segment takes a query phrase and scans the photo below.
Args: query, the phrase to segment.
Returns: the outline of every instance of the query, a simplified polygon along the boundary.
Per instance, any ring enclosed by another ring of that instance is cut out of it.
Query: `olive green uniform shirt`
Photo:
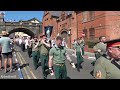
[[[100,54],[103,55],[106,51],[106,44],[105,44],[101,42],[97,43],[93,48],[93,50],[97,50],[100,49],[101,50]]]
[[[41,42],[40,42],[39,46],[40,54],[49,54],[49,51],[50,47],[48,47]]]
[[[32,42],[32,51],[39,51],[39,46],[38,46],[35,48],[34,48],[37,43],[36,42]]]
[[[120,70],[113,64],[112,64],[110,60],[102,56],[96,61],[94,69],[94,77],[97,79],[120,79]]]
[[[50,56],[53,56],[53,60],[52,58],[53,61],[53,64],[58,64],[65,63],[66,55],[66,48],[65,47],[57,48],[59,47],[55,47],[51,48],[51,49],[49,53]]]
[[[75,46],[76,52],[80,52],[81,46],[77,44]]]
[[[81,48],[84,48],[85,44],[85,41],[83,40],[79,40]]]

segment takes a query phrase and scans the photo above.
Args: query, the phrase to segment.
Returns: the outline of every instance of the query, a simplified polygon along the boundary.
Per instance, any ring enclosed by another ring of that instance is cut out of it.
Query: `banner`
[[[51,34],[52,34],[53,26],[46,26],[45,28],[44,26],[45,34],[47,37],[48,38],[50,38]]]

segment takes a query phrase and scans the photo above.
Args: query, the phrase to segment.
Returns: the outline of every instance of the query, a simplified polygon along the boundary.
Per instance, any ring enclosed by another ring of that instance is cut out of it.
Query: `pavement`
[[[38,66],[37,70],[34,70],[33,62],[32,58],[33,57],[29,58],[27,52],[22,52],[20,48],[19,47],[15,47],[17,48],[17,52],[16,52],[18,63],[19,61],[21,71],[24,79],[42,79],[42,71],[41,66],[39,61],[39,68]],[[66,59],[66,64],[68,79],[94,79],[92,75],[89,73],[93,70],[93,66],[91,64],[92,61],[95,61],[92,59],[85,58],[83,63],[82,64],[82,68],[83,66],[82,70],[81,68],[79,73],[76,68],[72,68],[72,67],[69,61],[67,60]],[[0,71],[0,79],[20,79],[19,74],[17,68],[16,71],[12,73],[9,72],[5,74],[3,72],[5,71]],[[70,57],[75,64],[76,64],[76,57],[72,54],[74,54],[74,51],[70,49],[67,49],[67,52]],[[85,52],[85,56],[92,57],[94,57],[94,54],[93,53]],[[47,78],[48,79],[55,79],[55,76],[54,75],[52,76],[49,74]],[[9,76],[9,78],[6,78],[4,75]],[[15,59],[13,56],[13,60],[15,64]],[[2,78],[3,75],[5,78]]]

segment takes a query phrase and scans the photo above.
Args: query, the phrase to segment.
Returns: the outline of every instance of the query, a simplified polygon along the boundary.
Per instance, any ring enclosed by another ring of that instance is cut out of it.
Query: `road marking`
[[[31,79],[30,76],[29,76],[27,71],[26,68],[23,68],[26,74],[28,79]],[[22,65],[23,63],[19,55],[18,56],[18,52],[17,55],[21,63]]]
[[[95,59],[97,58],[88,56],[84,56],[83,55],[84,59],[93,60],[91,61],[97,60]],[[77,58],[75,54],[73,54],[69,56],[75,56],[73,57]]]
[[[34,74],[30,68],[30,67],[27,66],[27,67],[32,75],[34,79],[38,79],[37,78]],[[19,54],[24,62],[26,63],[25,59],[23,57],[19,51]]]
[[[18,71],[19,77],[20,79],[24,79],[22,72],[20,68],[19,63],[16,56],[16,53],[14,51],[14,57],[17,64]]]

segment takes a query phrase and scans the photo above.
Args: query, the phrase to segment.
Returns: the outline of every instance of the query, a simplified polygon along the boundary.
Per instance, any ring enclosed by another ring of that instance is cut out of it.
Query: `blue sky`
[[[42,21],[43,13],[43,11],[4,11],[5,13],[5,21],[10,20],[14,21],[15,19],[15,21],[24,20],[28,20],[34,18],[34,17],[41,21]]]

